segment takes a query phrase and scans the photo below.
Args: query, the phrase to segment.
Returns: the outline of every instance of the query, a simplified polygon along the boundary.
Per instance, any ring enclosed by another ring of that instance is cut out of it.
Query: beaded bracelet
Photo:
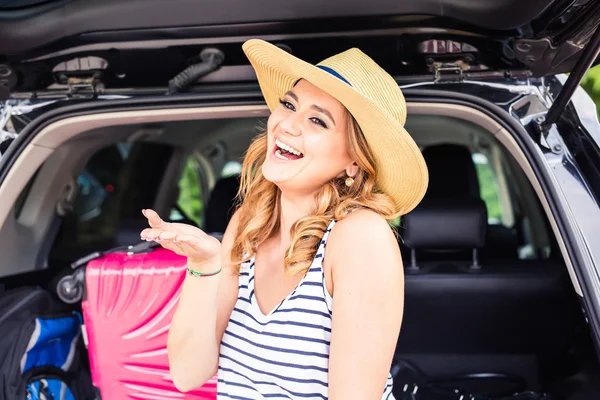
[[[192,276],[197,277],[212,276],[216,275],[220,273],[222,269],[222,267],[221,267],[216,271],[207,273],[196,271],[187,267],[188,274]]]

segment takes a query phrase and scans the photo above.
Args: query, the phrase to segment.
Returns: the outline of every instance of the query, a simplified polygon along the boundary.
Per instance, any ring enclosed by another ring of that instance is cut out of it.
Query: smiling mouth
[[[279,158],[283,160],[290,160],[288,161],[297,160],[303,158],[304,154],[298,150],[297,150],[289,145],[282,142],[278,139],[276,139],[275,144],[275,155]]]

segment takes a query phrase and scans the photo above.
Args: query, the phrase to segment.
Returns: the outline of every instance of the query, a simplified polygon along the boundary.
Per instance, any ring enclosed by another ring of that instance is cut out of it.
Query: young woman
[[[250,40],[242,46],[257,74],[259,84],[271,112],[266,131],[254,140],[245,157],[241,179],[240,202],[221,243],[193,226],[164,222],[153,210],[142,210],[152,227],[141,232],[142,239],[157,241],[164,247],[187,257],[188,271],[169,333],[168,346],[171,376],[177,388],[184,392],[198,387],[218,372],[218,399],[292,398],[345,400],[391,399],[392,379],[389,372],[403,314],[403,268],[397,240],[388,222],[412,210],[422,199],[428,183],[427,169],[418,147],[403,127],[407,113],[404,98],[394,79],[358,49],[350,49],[313,66],[264,41]]]

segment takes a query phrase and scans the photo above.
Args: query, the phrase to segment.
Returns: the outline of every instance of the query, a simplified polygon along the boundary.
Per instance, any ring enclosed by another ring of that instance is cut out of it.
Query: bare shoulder
[[[367,268],[377,265],[377,274],[382,278],[386,276],[395,276],[402,271],[402,261],[399,246],[395,235],[389,223],[381,216],[373,211],[364,209],[355,211],[337,223],[332,230],[331,237],[328,241],[327,251],[334,281],[339,273],[344,276],[349,275],[341,271],[352,272],[363,271]]]
[[[365,248],[367,244],[374,244],[379,248],[390,248],[389,250],[399,250],[395,235],[390,225],[382,216],[371,210],[366,209],[362,209],[351,213],[343,219],[337,222],[332,231],[330,242],[330,248],[339,246],[358,245],[353,251],[358,251]]]
[[[389,224],[382,216],[371,210],[367,209],[360,209],[350,213],[336,224],[337,230],[348,229],[358,229],[363,228],[379,230],[383,233],[384,232],[391,231]]]

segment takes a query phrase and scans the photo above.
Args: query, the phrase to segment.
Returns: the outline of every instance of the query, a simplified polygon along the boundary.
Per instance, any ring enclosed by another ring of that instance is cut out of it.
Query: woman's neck
[[[290,229],[299,219],[309,215],[314,210],[314,196],[293,197],[287,196],[283,193],[282,193],[279,200],[280,202],[280,228],[279,232],[276,236],[280,246],[287,249],[290,243]]]

